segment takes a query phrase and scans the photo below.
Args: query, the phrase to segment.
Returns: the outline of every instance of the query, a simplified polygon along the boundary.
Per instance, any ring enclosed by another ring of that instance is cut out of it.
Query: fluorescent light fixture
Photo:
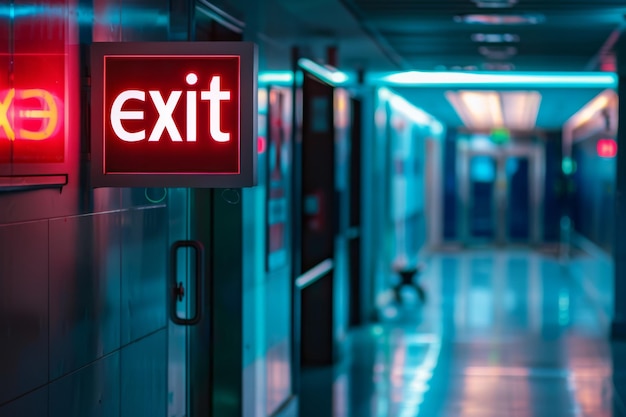
[[[289,84],[293,83],[294,77],[293,72],[289,71],[268,71],[259,73],[258,81],[262,84]]]
[[[452,105],[466,127],[470,129],[482,131],[505,127],[512,130],[529,131],[534,129],[541,100],[541,95],[535,91],[509,91],[505,92],[489,91],[478,91],[467,90],[458,92],[446,91],[445,96]]]
[[[501,100],[504,118],[504,125],[511,130],[528,131],[534,129],[536,122],[541,101],[541,94],[535,91],[507,91],[500,93]]]
[[[576,73],[567,72],[559,73],[551,73],[539,72],[535,73],[525,72],[508,73],[486,72],[406,71],[408,72],[382,73],[373,73],[368,76],[368,82],[372,84],[385,85],[412,86],[432,86],[439,87],[458,86],[523,87],[572,87],[617,88],[617,74],[596,72]]]
[[[566,126],[570,127],[574,129],[583,125],[593,118],[597,114],[607,107],[617,94],[613,90],[607,89],[599,94],[576,113],[566,122]]]
[[[327,67],[316,63],[315,62],[305,58],[298,59],[299,66],[309,71],[319,77],[332,84],[341,84],[345,83],[350,79],[346,73],[333,69]]]
[[[389,105],[395,110],[402,114],[420,126],[429,126],[433,135],[440,135],[444,130],[443,125],[431,115],[419,108],[415,106],[399,95],[384,87],[378,90],[378,95],[380,99],[388,101]]]

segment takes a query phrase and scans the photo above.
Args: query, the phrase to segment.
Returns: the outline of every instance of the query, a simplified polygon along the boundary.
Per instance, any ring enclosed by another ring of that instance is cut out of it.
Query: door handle
[[[173,323],[180,325],[194,325],[199,323],[202,318],[204,310],[204,298],[203,294],[204,290],[204,271],[205,267],[204,248],[200,242],[192,240],[181,240],[173,243],[170,252],[170,257],[171,293],[169,294],[170,304],[170,317]],[[194,299],[195,305],[193,317],[183,318],[178,316],[176,310],[176,303],[184,300],[188,293],[185,289],[183,282],[178,280],[178,251],[182,248],[187,248],[195,251],[194,273],[192,278],[195,283]]]

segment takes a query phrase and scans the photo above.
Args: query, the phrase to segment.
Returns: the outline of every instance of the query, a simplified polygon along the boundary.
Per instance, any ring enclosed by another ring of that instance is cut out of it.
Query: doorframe
[[[507,225],[508,221],[506,208],[508,203],[509,180],[506,176],[505,170],[507,157],[527,157],[529,162],[529,223],[530,227],[528,245],[540,245],[543,241],[543,206],[545,167],[545,154],[543,146],[539,143],[513,143],[505,145],[498,145],[483,141],[458,141],[457,146],[457,164],[458,204],[460,209],[457,213],[458,218],[460,242],[465,246],[470,246],[477,243],[471,235],[470,230],[470,209],[471,205],[470,180],[470,159],[477,156],[489,156],[494,158],[496,162],[496,174],[494,195],[495,213],[495,243],[499,245],[508,245],[512,243],[519,243],[510,241]]]

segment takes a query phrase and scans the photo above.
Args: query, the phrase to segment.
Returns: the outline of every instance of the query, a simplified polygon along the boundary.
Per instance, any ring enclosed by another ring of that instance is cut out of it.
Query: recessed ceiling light
[[[469,14],[467,15],[460,15],[454,16],[454,21],[460,23],[491,25],[529,25],[542,23],[545,19],[543,15],[539,14],[504,15],[500,14]]]
[[[505,63],[484,63],[482,66],[483,70],[488,71],[511,71],[515,70],[515,66],[511,63],[508,63],[504,62]]]
[[[471,36],[472,41],[476,42],[487,43],[511,43],[520,41],[519,35],[507,33],[503,34],[494,34],[476,33]]]
[[[459,66],[461,65],[456,65],[449,68],[453,71],[475,71],[479,68],[477,66],[473,65]]]
[[[517,0],[471,0],[480,8],[508,8],[514,6],[517,2]]]
[[[482,46],[478,49],[480,54],[490,59],[498,60],[502,60],[507,59],[517,54],[517,48],[512,46],[504,47],[494,47]]]

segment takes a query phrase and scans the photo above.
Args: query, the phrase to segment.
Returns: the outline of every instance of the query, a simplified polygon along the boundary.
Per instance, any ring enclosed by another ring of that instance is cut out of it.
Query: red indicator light
[[[614,158],[617,153],[617,143],[612,139],[600,139],[597,143],[597,153],[599,157],[606,158]]]
[[[266,139],[264,138],[265,137],[259,136],[257,140],[257,150],[258,154],[263,154],[266,150]]]

